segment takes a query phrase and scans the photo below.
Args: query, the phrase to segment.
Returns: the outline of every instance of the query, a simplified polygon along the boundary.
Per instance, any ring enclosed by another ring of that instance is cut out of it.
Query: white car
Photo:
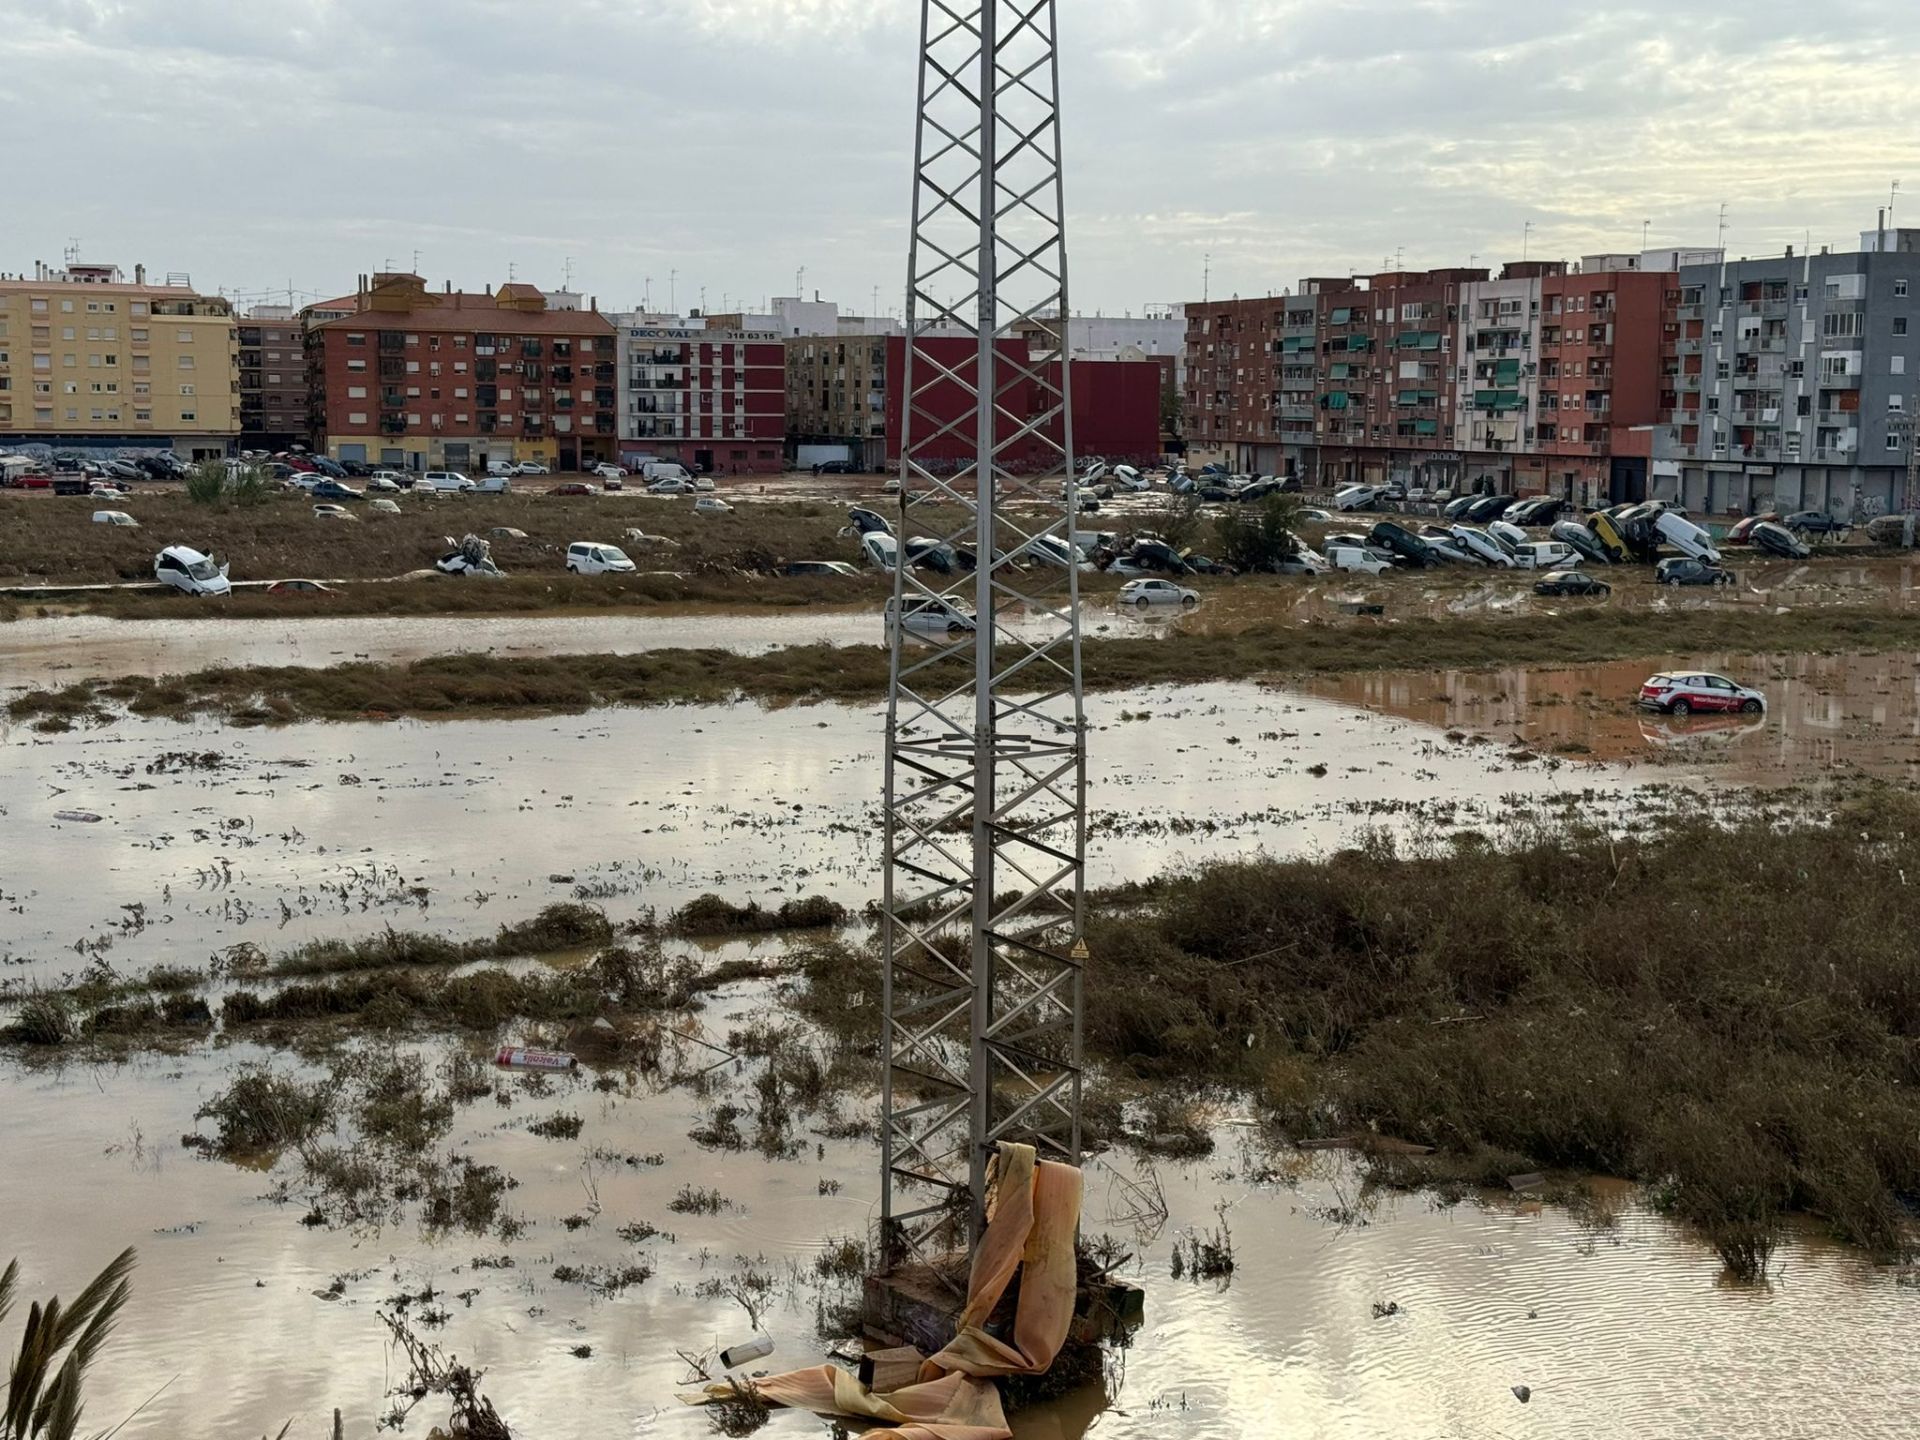
[[[868,562],[875,568],[888,571],[897,569],[899,561],[899,546],[896,537],[889,533],[877,531],[870,531],[860,535],[859,544]]]
[[[1335,519],[1332,514],[1323,509],[1311,507],[1301,509],[1297,513],[1297,519],[1302,523],[1330,523]]]
[[[702,495],[696,501],[694,508],[695,513],[708,514],[723,514],[732,513],[734,507],[716,496]]]
[[[231,592],[227,564],[215,565],[210,556],[186,546],[170,546],[155,556],[154,571],[156,580],[189,594],[225,596]]]
[[[589,473],[604,480],[619,480],[625,478],[629,472],[624,468],[611,462],[601,462],[592,467]]]
[[[1363,510],[1372,506],[1380,495],[1380,490],[1376,487],[1364,485],[1350,485],[1336,492],[1334,502],[1336,510],[1343,511]]]
[[[1134,467],[1123,464],[1114,467],[1111,473],[1114,483],[1130,490],[1139,491],[1150,489],[1152,481]]]
[[[373,471],[369,477],[365,488],[370,491],[382,491],[390,489],[406,491],[414,487],[414,477],[403,472],[386,469]]]
[[[1042,535],[1034,539],[1029,546],[1029,551],[1036,562],[1064,569],[1071,568],[1090,570],[1095,568],[1085,557],[1080,549],[1055,535]]]
[[[701,492],[711,492],[716,490],[716,484],[712,479],[704,475],[696,475],[690,478],[694,489]]]
[[[552,473],[548,467],[537,462],[528,461],[519,463],[513,466],[510,474],[516,476],[546,476]]]
[[[1116,603],[1144,608],[1155,605],[1193,606],[1198,604],[1201,597],[1197,591],[1185,588],[1164,579],[1140,578],[1131,580],[1120,589]]]
[[[421,483],[435,491],[467,494],[475,490],[475,482],[470,478],[457,472],[439,471],[426,471],[421,478]]]
[[[88,493],[90,498],[101,500],[119,500],[127,498],[131,492],[117,485],[109,483],[99,483],[90,487]]]
[[[581,575],[616,573],[635,573],[637,566],[619,547],[593,542],[574,542],[568,546],[566,567],[570,572]]]
[[[119,527],[138,528],[138,521],[127,512],[116,510],[97,510],[92,513],[92,523],[109,525]]]
[[[1499,568],[1513,568],[1514,558],[1501,546],[1483,531],[1462,524],[1452,527],[1451,534],[1456,546],[1486,564]]]
[[[399,493],[403,488],[397,480],[382,472],[378,472],[368,478],[364,488],[368,493]]]
[[[690,479],[674,476],[669,476],[650,483],[647,487],[647,493],[659,495],[681,495],[695,492],[697,488]]]
[[[400,506],[393,500],[385,498],[374,498],[368,502],[369,512],[389,514],[398,514],[402,513]]]
[[[975,630],[975,622],[972,616],[951,602],[942,599],[911,595],[900,599],[889,599],[884,613],[890,630],[901,613],[899,607],[904,606],[904,630],[909,633],[937,637],[957,637]]]
[[[351,521],[357,523],[357,517],[342,506],[331,504],[316,504],[313,508],[314,517],[318,519]]]

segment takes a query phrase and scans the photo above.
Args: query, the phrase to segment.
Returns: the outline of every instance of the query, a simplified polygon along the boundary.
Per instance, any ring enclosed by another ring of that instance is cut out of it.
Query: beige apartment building
[[[885,378],[888,337],[885,333],[787,338],[786,345],[788,447],[795,462],[805,468],[818,460],[847,461],[863,470],[882,469],[886,456]]]
[[[33,276],[0,275],[0,448],[132,452],[168,449],[187,459],[223,456],[232,449],[240,431],[237,327],[229,301],[196,293],[184,276],[169,276],[164,283],[148,282],[144,266],[137,266],[131,284],[116,266],[69,264],[63,270],[37,263]]]

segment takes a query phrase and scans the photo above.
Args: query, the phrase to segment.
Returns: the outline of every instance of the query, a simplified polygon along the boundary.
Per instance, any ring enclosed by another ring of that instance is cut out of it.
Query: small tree
[[[1177,551],[1188,547],[1199,539],[1204,516],[1202,503],[1196,494],[1189,492],[1185,494],[1169,494],[1162,505],[1140,514],[1137,529],[1157,536]]]
[[[200,461],[188,472],[187,493],[192,502],[205,505],[225,503],[252,505],[264,502],[272,493],[271,484],[265,472],[257,466],[250,465],[233,468],[222,458]]]
[[[1290,496],[1276,492],[1268,495],[1251,507],[1239,505],[1229,507],[1216,522],[1216,534],[1221,561],[1243,572],[1269,572],[1275,570],[1281,562],[1297,554],[1301,547],[1292,529],[1298,522],[1298,503]]]

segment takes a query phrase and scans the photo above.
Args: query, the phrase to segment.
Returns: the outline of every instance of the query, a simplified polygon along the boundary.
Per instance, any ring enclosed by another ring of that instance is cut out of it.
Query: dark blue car
[[[332,479],[325,479],[314,485],[309,493],[314,500],[343,501],[358,501],[364,498],[362,492]]]

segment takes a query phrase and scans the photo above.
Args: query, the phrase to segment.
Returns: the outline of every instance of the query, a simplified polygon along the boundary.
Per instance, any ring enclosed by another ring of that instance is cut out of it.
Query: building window
[[[132,301],[130,305],[130,314],[136,316],[147,316],[149,312],[149,304],[145,301]]]
[[[76,332],[74,327],[68,326],[61,329],[61,339],[65,341],[73,341],[76,337]]]
[[[350,412],[347,417],[349,425],[364,425],[367,421],[367,416],[365,412]]]
[[[1893,286],[1893,295],[1897,298],[1903,298],[1907,296],[1909,291],[1909,281],[1904,278],[1894,279]]]
[[[347,397],[350,399],[364,399],[367,395],[367,391],[365,387],[361,386],[352,386],[347,389]]]
[[[191,356],[180,356],[177,362],[178,368],[184,370],[190,370],[195,368],[194,358]]]
[[[1896,336],[1904,336],[1908,334],[1908,317],[1902,316],[1893,318],[1892,325],[1892,334]]]
[[[190,383],[182,384],[179,388],[179,393],[184,396],[191,396],[195,394],[194,385]]]
[[[182,423],[193,423],[198,419],[195,411],[183,410],[180,413],[180,419]]]
[[[346,337],[346,342],[349,346],[358,347],[364,347],[366,343],[366,337],[364,333],[349,333]]]
[[[1904,375],[1906,371],[1906,357],[1902,355],[1891,356],[1890,362],[1892,375]]]
[[[362,359],[349,359],[346,363],[346,367],[349,372],[364,372],[367,367],[367,362]]]
[[[1897,432],[1890,430],[1886,438],[1886,450],[1891,451],[1899,451],[1902,447],[1901,438]]]
[[[148,330],[144,328],[133,328],[130,332],[130,338],[133,343],[143,344],[148,342],[149,334]]]
[[[194,336],[193,330],[184,329],[176,332],[177,343],[188,344],[192,343]]]
[[[48,301],[43,298],[34,298],[30,300],[31,313],[44,314],[48,312]],[[48,419],[52,418],[49,413]]]

